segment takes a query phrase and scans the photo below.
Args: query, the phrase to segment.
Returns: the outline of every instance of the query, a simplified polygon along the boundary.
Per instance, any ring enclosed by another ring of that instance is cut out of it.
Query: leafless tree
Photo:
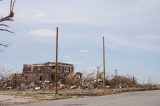
[[[8,12],[8,14],[4,16],[0,16],[0,31],[9,32],[10,33],[14,33],[8,29],[10,27],[6,24],[4,23],[10,21],[14,21],[13,18],[15,13],[14,12],[14,5],[16,1],[17,0],[10,0],[9,14]],[[0,47],[8,47],[8,44],[3,43],[5,42],[0,42]],[[3,1],[1,0],[0,0],[1,3]],[[1,49],[0,51],[2,51]]]

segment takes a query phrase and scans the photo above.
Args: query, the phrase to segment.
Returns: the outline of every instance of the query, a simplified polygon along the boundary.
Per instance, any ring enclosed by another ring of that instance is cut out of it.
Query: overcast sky
[[[117,69],[119,75],[135,75],[140,82],[146,82],[150,79],[155,82],[160,83],[159,75],[160,75],[160,4],[160,0],[17,0],[15,7],[15,21],[9,24],[11,30],[15,32],[15,34],[11,34],[4,32],[0,32],[0,38],[1,42],[4,41],[10,44],[8,48],[0,48],[6,52],[0,53],[0,67],[9,67],[15,72],[21,72],[22,70],[23,64],[43,63],[49,61],[55,61],[55,30],[57,25],[59,28],[59,61],[63,62],[67,62],[75,64],[76,71],[87,72],[91,72],[96,71],[96,66],[102,65],[102,38],[104,35],[106,42],[106,72],[114,74],[114,70]],[[5,0],[0,3],[0,15],[3,16],[7,10],[7,1]]]

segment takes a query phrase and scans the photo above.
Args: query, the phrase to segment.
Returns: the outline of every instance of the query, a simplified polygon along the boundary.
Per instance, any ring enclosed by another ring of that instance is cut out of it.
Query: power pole
[[[105,82],[105,40],[103,35],[103,75],[104,73],[103,80],[103,89],[105,90],[106,87]]]
[[[118,75],[118,70],[117,69],[113,70],[115,71],[115,77],[119,76]]]
[[[55,93],[58,94],[58,93],[57,85],[58,87],[57,78],[58,64],[58,26],[56,29],[56,65],[55,70],[56,68],[55,75],[55,79],[56,85],[56,89]]]
[[[17,88],[17,74],[15,72],[14,85],[15,83],[14,89]]]

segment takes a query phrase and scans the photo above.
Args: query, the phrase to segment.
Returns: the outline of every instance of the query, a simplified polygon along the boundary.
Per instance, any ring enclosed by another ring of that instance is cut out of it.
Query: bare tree
[[[6,24],[4,23],[10,21],[15,21],[13,20],[14,14],[14,5],[16,1],[17,0],[10,0],[10,2],[9,13],[5,16],[0,16],[0,31],[6,31],[4,32],[14,33],[8,29],[10,27]],[[8,47],[8,44],[3,43],[5,42],[0,42],[0,47]],[[2,0],[0,0],[1,3]],[[1,49],[0,51],[2,51]]]

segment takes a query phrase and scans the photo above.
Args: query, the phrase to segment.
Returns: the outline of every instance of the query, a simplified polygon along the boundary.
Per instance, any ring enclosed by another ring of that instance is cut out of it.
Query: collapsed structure
[[[55,79],[55,69],[56,65],[55,62],[45,62],[47,63],[35,64],[24,64],[23,67],[23,74],[24,80],[29,81],[29,82],[32,81],[37,81],[35,82],[42,81],[54,81]],[[74,66],[73,64],[63,63],[58,63],[58,67],[57,78],[60,79],[65,79],[66,76],[71,73],[74,73]]]

